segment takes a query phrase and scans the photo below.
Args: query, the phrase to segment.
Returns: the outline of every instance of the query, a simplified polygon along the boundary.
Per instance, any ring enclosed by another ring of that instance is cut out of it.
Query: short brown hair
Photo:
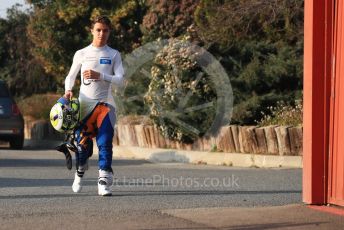
[[[101,23],[107,25],[109,28],[110,29],[112,28],[110,19],[106,16],[98,16],[94,18],[91,23],[91,28],[93,28],[96,23]]]

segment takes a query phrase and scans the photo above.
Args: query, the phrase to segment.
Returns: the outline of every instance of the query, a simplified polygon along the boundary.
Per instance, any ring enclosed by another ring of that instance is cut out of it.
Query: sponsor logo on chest
[[[109,65],[111,65],[111,59],[108,57],[101,57],[100,60],[100,64]]]

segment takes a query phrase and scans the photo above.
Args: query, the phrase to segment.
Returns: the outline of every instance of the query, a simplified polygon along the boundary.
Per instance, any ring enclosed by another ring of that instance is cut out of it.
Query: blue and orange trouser
[[[93,143],[92,139],[96,136],[96,141],[99,151],[99,159],[98,161],[99,169],[107,171],[112,171],[111,164],[112,166],[112,142],[114,134],[114,125],[116,120],[115,109],[111,105],[104,103],[98,103],[90,114],[81,121],[81,125],[75,130],[75,136],[76,138],[78,151],[76,155],[76,161],[79,169],[83,167],[87,163],[87,159],[92,155],[93,151]]]

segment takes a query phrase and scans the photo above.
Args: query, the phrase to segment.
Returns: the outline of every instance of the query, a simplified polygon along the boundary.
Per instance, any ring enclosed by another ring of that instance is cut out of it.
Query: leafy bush
[[[143,41],[153,41],[159,38],[166,38],[177,37],[183,35],[188,27],[193,23],[193,15],[196,8],[200,0],[176,0],[172,1],[164,0],[147,0],[147,4],[148,8],[147,12],[144,17],[142,22],[141,29],[143,33]]]
[[[277,1],[257,0],[237,0],[223,1],[201,0],[195,11],[194,16],[198,31],[202,38],[206,43],[213,43],[220,44],[224,49],[239,41],[260,40],[264,40],[277,41],[282,40],[291,43],[298,41],[303,33],[303,18],[304,0],[281,0]]]
[[[30,14],[20,11],[18,5],[15,5],[7,11],[7,20],[0,18],[0,79],[5,80],[9,87],[12,95],[17,97],[22,96],[28,96],[37,93],[44,93],[48,91],[56,90],[56,84],[52,76],[45,74],[44,69],[39,63],[37,58],[32,54],[31,49],[34,44],[29,39],[27,35],[27,26],[30,18]]]
[[[301,97],[302,87],[302,48],[299,46],[290,46],[284,43],[283,45],[276,43],[267,43],[263,41],[250,41],[242,45],[240,50],[227,52],[234,60],[229,59],[221,60],[228,73],[233,89],[235,101],[232,119],[232,123],[243,124],[255,124],[255,120],[259,120],[262,118],[261,111],[265,111],[268,106],[275,106],[278,101],[283,101],[291,103]]]
[[[254,124],[263,117],[260,111],[269,112],[265,109],[270,106],[275,106],[277,102],[282,100],[290,103],[301,97],[302,87],[303,34],[303,0],[285,0],[277,1],[255,0],[239,0],[223,1],[201,0],[195,12],[195,22],[198,35],[204,44],[213,55],[218,57],[228,74],[233,89],[234,101],[233,114],[231,122],[237,124]]]
[[[266,113],[262,112],[263,118],[257,123],[261,126],[274,125],[291,125],[293,126],[302,125],[303,117],[303,107],[302,100],[297,100],[296,102],[295,100],[295,105],[291,105],[281,101],[277,103],[276,107],[271,106],[267,109],[271,112],[270,113]]]
[[[32,96],[19,101],[18,100],[18,105],[20,109],[20,110],[24,116],[29,116],[36,119],[40,119],[49,120],[49,117],[50,111],[52,107],[61,96],[62,95],[52,94],[37,94]]]
[[[191,143],[200,136],[204,135],[211,125],[214,119],[216,103],[213,102],[216,98],[214,87],[211,83],[207,75],[197,63],[196,59],[199,54],[192,49],[189,43],[185,40],[171,39],[168,45],[163,48],[156,56],[151,71],[152,78],[145,99],[146,103],[150,106],[150,116],[165,137],[175,140],[187,143]],[[195,106],[204,105],[212,102],[214,106],[200,108]]]
[[[127,83],[122,94],[117,92],[115,99],[120,100],[117,104],[117,114],[124,116],[131,115],[147,115],[149,112],[149,107],[144,103],[143,98],[147,91],[151,80],[150,71],[154,60],[149,60],[141,66],[140,71],[135,71],[132,76],[126,78]],[[124,106],[118,106],[122,104]]]

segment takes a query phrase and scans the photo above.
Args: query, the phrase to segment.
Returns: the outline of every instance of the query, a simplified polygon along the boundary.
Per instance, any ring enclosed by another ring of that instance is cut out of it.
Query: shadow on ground
[[[0,159],[0,167],[11,167],[15,168],[22,167],[60,167],[58,166],[65,168],[65,160],[63,154],[61,154],[61,159]],[[134,165],[151,164],[151,162],[144,160],[135,160],[115,159],[117,160],[113,160],[113,166],[123,166]],[[97,167],[98,163],[97,156],[94,156],[95,159],[90,159],[89,161],[89,165],[93,167]],[[73,165],[75,162],[73,158],[73,160]]]

